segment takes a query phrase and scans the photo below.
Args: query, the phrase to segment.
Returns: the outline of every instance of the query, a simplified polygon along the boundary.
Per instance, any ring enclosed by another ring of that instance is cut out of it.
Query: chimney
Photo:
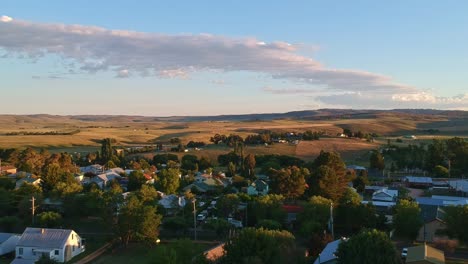
[[[41,228],[41,234],[44,234],[45,230],[44,228]]]

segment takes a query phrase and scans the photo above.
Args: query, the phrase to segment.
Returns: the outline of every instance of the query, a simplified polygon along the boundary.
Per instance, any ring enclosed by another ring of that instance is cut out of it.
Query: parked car
[[[406,259],[408,250],[407,248],[403,248],[402,250],[401,257],[404,259]]]

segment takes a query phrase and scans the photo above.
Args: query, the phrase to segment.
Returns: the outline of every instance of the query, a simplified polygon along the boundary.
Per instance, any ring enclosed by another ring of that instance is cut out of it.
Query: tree
[[[271,187],[274,192],[282,195],[288,198],[293,199],[302,196],[305,190],[306,186],[306,182],[305,178],[310,175],[309,170],[305,168],[299,168],[294,166],[286,169],[277,170],[271,169],[269,174],[271,181]]]
[[[176,193],[178,188],[179,188],[180,182],[180,172],[178,169],[174,168],[170,168],[168,169],[164,169],[159,173],[157,181],[157,188],[161,190],[163,192],[167,194],[171,194]]]
[[[259,224],[263,220],[272,220],[277,222],[282,223],[286,217],[286,213],[282,206],[283,206],[284,198],[282,195],[272,194],[262,196],[258,197],[251,203],[249,203],[248,212],[248,225],[255,225]]]
[[[244,162],[246,169],[245,176],[251,179],[254,179],[255,177],[255,167],[256,163],[255,156],[254,154],[248,154],[245,158]]]
[[[146,205],[135,195],[130,195],[126,200],[126,201],[120,209],[117,220],[116,231],[122,242],[126,246],[132,240],[144,241],[155,244],[159,234],[159,227],[162,217],[158,214],[155,206]]]
[[[224,259],[221,261],[224,263],[268,263],[277,264],[290,262],[294,264],[294,260],[291,255],[294,249],[294,236],[287,231],[267,230],[262,228],[258,229],[252,228],[245,228],[240,231],[238,235],[237,235],[227,242],[224,247],[225,253]],[[250,262],[254,259],[258,262]]]
[[[37,215],[38,223],[40,227],[51,228],[55,228],[59,227],[62,223],[62,217],[59,213],[50,211],[46,212],[43,212]]]
[[[102,140],[101,145],[101,158],[103,163],[106,163],[112,160],[113,160],[114,152],[114,150],[112,144],[116,141],[114,140],[116,139],[106,138]]]
[[[420,216],[420,209],[417,203],[404,199],[399,202],[395,208],[395,214],[393,218],[393,222],[395,229],[396,234],[402,237],[405,237],[411,240],[415,240],[421,227],[422,227],[423,223]]]
[[[373,151],[370,156],[370,168],[379,169],[377,170],[382,171],[385,167],[384,159],[382,155],[379,151]]]
[[[381,231],[373,230],[365,230],[352,237],[347,241],[342,241],[339,245],[336,255],[339,264],[373,264],[377,263],[382,264],[399,264],[400,260],[394,245],[387,235]]]
[[[443,178],[445,178],[449,177],[449,170],[445,167],[441,165],[437,165],[436,167],[435,165],[434,172],[435,176]]]
[[[312,196],[309,200],[309,202],[305,204],[303,212],[299,213],[297,217],[300,225],[300,232],[305,236],[309,236],[314,233],[320,233],[324,231],[330,218],[330,208],[333,201],[320,196]]]
[[[377,220],[376,211],[374,206],[370,204],[361,204],[361,198],[352,188],[348,188],[343,196],[340,200],[340,202],[335,211],[336,213],[336,220],[335,225],[337,230],[346,235],[356,233],[363,228],[375,228],[377,224]]]
[[[56,264],[60,263],[56,260],[41,254],[41,257],[34,263],[37,264]]]
[[[263,219],[259,221],[257,225],[257,228],[262,228],[270,230],[281,230],[282,228],[282,226],[280,222],[274,220],[268,219]]]
[[[240,201],[239,197],[235,194],[229,194],[222,196],[218,201],[216,205],[218,209],[218,214],[223,217],[228,217],[230,213],[231,214],[235,212],[238,208]]]
[[[233,162],[229,162],[227,170],[227,175],[225,176],[230,177],[234,177],[236,174],[236,167],[234,163]]]
[[[131,172],[128,177],[128,185],[127,187],[128,191],[133,191],[138,190],[140,189],[142,185],[146,183],[146,179],[143,172],[139,170],[135,170]]]
[[[313,172],[312,176],[308,178],[309,191],[311,195],[320,195],[333,200],[333,202],[337,203],[339,199],[343,194],[348,186],[349,179],[346,174],[346,168],[345,164],[338,153],[321,151],[318,157],[313,162],[308,164],[308,168]]]
[[[468,218],[468,204],[463,206],[452,206],[444,207],[445,212],[446,212],[444,220],[447,225],[446,229],[446,233],[451,237],[456,238],[466,245],[468,245],[468,228],[466,228],[466,222]]]

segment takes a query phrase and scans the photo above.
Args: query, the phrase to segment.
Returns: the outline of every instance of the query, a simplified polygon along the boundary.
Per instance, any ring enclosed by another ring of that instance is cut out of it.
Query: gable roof
[[[439,206],[425,205],[420,205],[421,213],[420,213],[422,220],[426,223],[431,222],[435,220],[443,221],[445,215],[445,211],[440,207]]]
[[[409,247],[408,249],[406,263],[420,263],[421,261],[425,261],[428,263],[440,264],[444,264],[445,263],[445,259],[444,252],[426,245],[419,245],[421,246]]]
[[[50,248],[60,248],[64,245],[66,241],[73,231],[69,229],[58,229],[38,228],[34,228],[28,227],[22,234],[17,246],[29,247]]]
[[[337,258],[335,255],[336,252],[340,243],[344,241],[347,241],[347,239],[343,238],[336,240],[329,243],[326,246],[322,251],[319,256],[314,262],[314,264],[324,263],[328,261],[333,260]],[[320,258],[320,263],[319,261]]]
[[[17,234],[9,233],[0,233],[0,244],[1,244],[7,240],[11,237],[13,236],[17,236]]]
[[[397,197],[398,195],[398,190],[390,190],[386,188],[381,188],[383,189],[378,190],[373,193],[373,197],[379,195],[383,194],[384,196],[393,197]]]
[[[268,187],[268,185],[265,181],[257,179],[257,180],[254,181],[251,185],[258,191],[263,191],[267,189]]]

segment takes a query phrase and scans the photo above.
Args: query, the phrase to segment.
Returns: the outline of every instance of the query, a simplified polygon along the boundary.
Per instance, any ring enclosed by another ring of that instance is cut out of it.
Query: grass
[[[93,263],[98,264],[105,264],[109,263],[116,264],[140,264],[149,263],[156,259],[160,259],[162,254],[166,254],[170,249],[174,249],[173,243],[163,243],[159,245],[153,247],[143,244],[137,243],[129,244],[127,248],[116,248],[109,251],[104,254],[100,257],[93,261]],[[203,252],[213,246],[209,244],[191,244],[191,251],[196,253],[189,258],[194,257],[198,254]]]

